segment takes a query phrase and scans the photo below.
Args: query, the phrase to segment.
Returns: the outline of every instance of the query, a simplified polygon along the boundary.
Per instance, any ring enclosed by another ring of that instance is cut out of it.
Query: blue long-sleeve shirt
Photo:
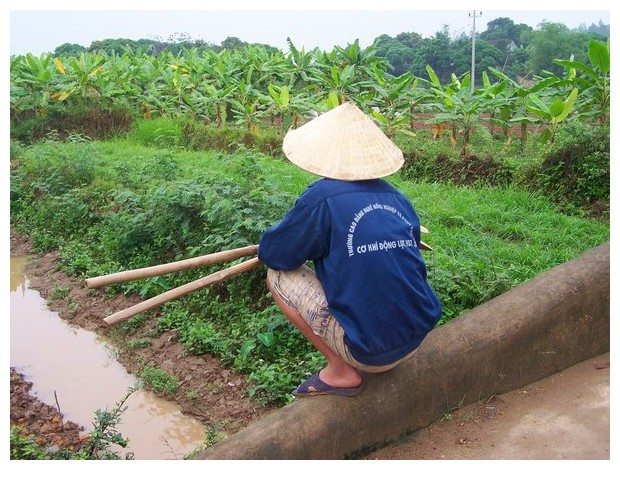
[[[419,218],[410,201],[383,179],[353,182],[322,179],[310,185],[287,213],[280,223],[269,228],[260,238],[258,258],[271,269],[292,270],[311,260],[325,292],[330,309],[345,331],[345,340],[352,354],[358,361],[370,365],[385,365],[397,360],[417,348],[428,333],[436,325],[441,313],[440,302],[427,282],[426,266],[419,250],[420,236]]]

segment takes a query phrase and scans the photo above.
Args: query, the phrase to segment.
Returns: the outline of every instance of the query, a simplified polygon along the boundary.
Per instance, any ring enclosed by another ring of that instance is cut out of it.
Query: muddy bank
[[[83,278],[70,277],[58,270],[59,263],[58,252],[51,252],[41,256],[33,253],[31,242],[24,236],[11,231],[11,256],[27,256],[29,260],[26,270],[30,283],[30,288],[37,290],[48,303],[50,310],[57,312],[61,318],[70,323],[103,336],[118,349],[117,360],[131,373],[137,376],[145,365],[161,368],[178,380],[179,388],[175,394],[162,397],[177,403],[184,414],[195,418],[205,425],[206,430],[219,435],[230,435],[273,409],[259,406],[247,396],[247,377],[237,374],[219,360],[209,355],[187,356],[183,346],[177,342],[173,331],[157,336],[155,313],[137,330],[131,332],[131,338],[115,335],[110,337],[111,329],[101,320],[112,313],[126,308],[140,301],[137,296],[106,296],[103,291],[89,290],[86,286]],[[79,446],[80,436],[84,434],[77,425],[61,428],[62,424],[57,408],[43,404],[29,395],[30,385],[18,373],[11,370],[11,424],[19,424],[36,436],[40,442]],[[149,339],[149,345],[133,350],[126,346],[132,338]],[[53,294],[60,289],[69,293],[60,297]]]
[[[48,445],[52,448],[56,448],[76,452],[83,444],[86,438],[82,427],[70,421],[65,421],[62,417],[62,407],[58,412],[58,407],[54,407],[39,401],[28,393],[33,385],[24,379],[23,375],[10,368],[10,422],[12,426],[16,425],[22,428],[25,434],[33,435],[39,445]]]

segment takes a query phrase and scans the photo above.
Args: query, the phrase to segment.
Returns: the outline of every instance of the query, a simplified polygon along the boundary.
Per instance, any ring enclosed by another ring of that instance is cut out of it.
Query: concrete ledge
[[[350,398],[325,396],[299,399],[213,446],[196,454],[194,459],[341,459],[356,452],[381,445],[428,425],[456,406],[470,404],[483,397],[511,391],[610,350],[610,246],[608,242],[567,263],[556,267],[434,330],[408,362],[387,373],[365,376],[366,388],[358,397]]]

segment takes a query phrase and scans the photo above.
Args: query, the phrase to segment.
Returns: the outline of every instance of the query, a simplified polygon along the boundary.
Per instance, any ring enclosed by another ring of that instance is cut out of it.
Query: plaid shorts
[[[359,362],[351,354],[348,347],[344,341],[344,330],[333,315],[327,303],[324,291],[321,284],[313,270],[304,265],[294,270],[286,271],[268,269],[267,277],[270,285],[286,304],[298,312],[314,333],[318,336],[341,358],[354,367],[362,371],[376,373],[387,371],[411,356],[413,352],[404,358],[386,366],[370,366]]]

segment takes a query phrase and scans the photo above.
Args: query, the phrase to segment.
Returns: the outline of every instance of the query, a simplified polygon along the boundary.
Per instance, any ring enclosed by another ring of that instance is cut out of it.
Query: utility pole
[[[469,17],[473,19],[472,34],[472,45],[471,68],[471,92],[474,93],[475,83],[475,47],[476,25],[476,18],[482,16],[482,11],[477,13],[474,9],[473,13],[469,13]]]

